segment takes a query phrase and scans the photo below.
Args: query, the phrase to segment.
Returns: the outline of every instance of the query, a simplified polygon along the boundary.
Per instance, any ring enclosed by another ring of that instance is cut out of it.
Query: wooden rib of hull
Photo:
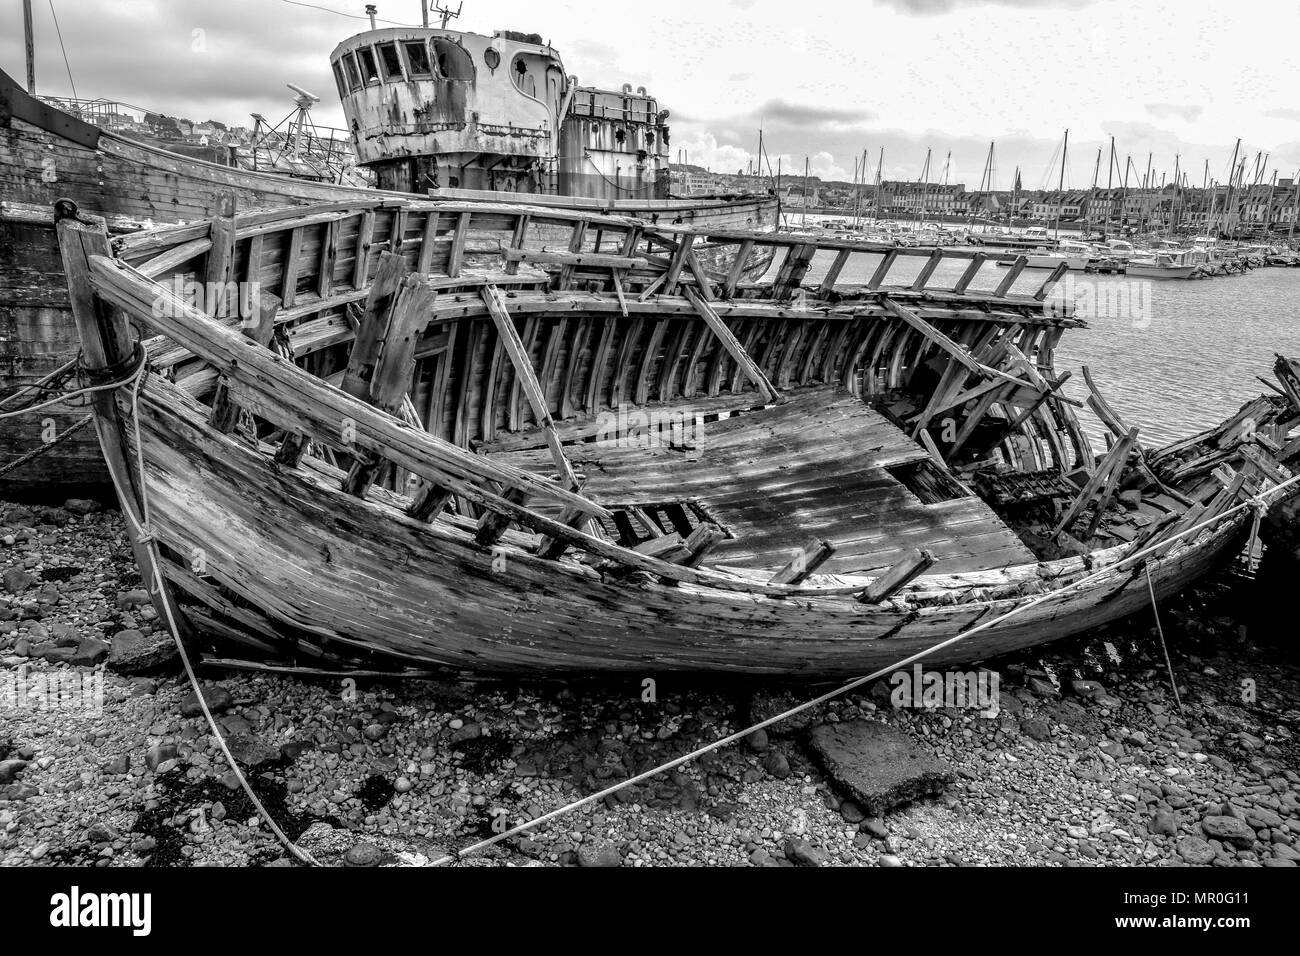
[[[107,132],[31,98],[6,74],[0,71],[0,396],[43,377],[75,355],[75,338],[49,210],[56,199],[72,197],[84,212],[102,216],[123,228],[201,220],[217,215],[225,196],[233,195],[240,212],[294,205],[410,200],[408,195],[326,184],[221,166],[170,152]],[[108,480],[92,429],[86,429],[33,464],[0,479],[0,494],[46,493]],[[641,212],[702,227],[742,228],[753,219],[761,229],[775,225],[776,200],[747,198],[724,201],[682,201],[661,208],[657,202],[617,210],[621,216]],[[0,431],[0,465],[40,446],[51,424],[58,433],[83,418],[85,411],[57,406],[46,415],[9,422]],[[533,241],[547,241],[540,230]]]

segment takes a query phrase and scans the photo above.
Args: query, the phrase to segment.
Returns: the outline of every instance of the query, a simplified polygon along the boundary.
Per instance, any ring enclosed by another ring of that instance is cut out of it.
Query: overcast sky
[[[730,173],[745,165],[762,123],[772,158],[801,169],[806,155],[822,177],[851,179],[856,155],[869,148],[873,173],[883,145],[885,178],[919,178],[928,147],[934,149],[932,180],[940,181],[951,150],[950,181],[978,186],[991,139],[996,139],[996,186],[1009,189],[1019,164],[1027,189],[1057,185],[1061,134],[1071,129],[1067,185],[1090,187],[1099,148],[1115,135],[1122,159],[1131,153],[1140,179],[1153,152],[1155,168],[1172,178],[1176,153],[1198,185],[1208,158],[1211,179],[1226,180],[1234,143],[1241,136],[1251,178],[1257,151],[1271,154],[1267,172],[1290,178],[1300,165],[1300,6],[1288,0],[887,0],[663,0],[635,5],[579,0],[467,0],[459,28],[480,33],[506,28],[540,33],[551,41],[583,84],[647,86],[673,114],[673,148],[689,149],[691,161]],[[365,21],[278,0],[54,0],[78,94],[109,98],[189,118],[245,124],[254,110],[277,122],[293,108],[285,82],[303,85],[323,98],[315,113],[318,124],[343,125],[327,57],[338,42],[366,28]],[[35,0],[39,91],[68,96],[71,88],[47,0]],[[0,67],[21,80],[24,75],[20,0],[0,0]],[[378,0],[380,18],[418,24],[420,0]],[[357,0],[318,0],[321,6],[362,16],[365,4]]]

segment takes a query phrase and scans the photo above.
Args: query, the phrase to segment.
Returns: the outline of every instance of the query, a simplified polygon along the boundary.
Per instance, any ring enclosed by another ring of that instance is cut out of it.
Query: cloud
[[[1300,121],[1300,109],[1283,108],[1265,110],[1264,116],[1271,118],[1295,121]]]
[[[1204,112],[1204,106],[1191,104],[1156,103],[1144,105],[1146,110],[1152,116],[1164,119],[1172,117],[1178,117],[1189,123],[1195,122]]]

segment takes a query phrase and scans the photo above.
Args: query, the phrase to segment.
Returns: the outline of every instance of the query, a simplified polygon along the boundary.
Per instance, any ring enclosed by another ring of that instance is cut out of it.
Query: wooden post
[[[70,305],[82,347],[83,362],[90,373],[128,364],[136,348],[127,316],[121,310],[110,308],[96,297],[89,270],[90,256],[112,256],[105,220],[80,216],[74,203],[61,199],[55,206],[58,240],[68,286]],[[178,640],[195,656],[198,650],[187,620],[178,609],[153,545],[141,535],[141,528],[147,533],[141,504],[146,476],[134,473],[130,466],[116,392],[104,391],[93,393],[90,399],[100,444],[123,509],[133,517],[125,523],[138,567],[160,621],[175,620]]]
[[[936,562],[935,556],[929,550],[918,550],[912,552],[878,578],[857,597],[858,602],[865,604],[879,604],[884,602],[931,568]]]
[[[755,247],[755,240],[749,239],[741,242],[727,277],[723,292],[723,297],[729,300],[734,298],[739,283],[744,274],[751,256]]]
[[[28,93],[34,96],[36,92],[35,67],[34,39],[33,18],[31,0],[23,0],[24,33],[25,45],[27,83]]]
[[[203,273],[205,310],[209,316],[222,319],[232,314],[230,303],[238,298],[237,291],[232,295],[231,287],[237,238],[235,217],[236,201],[233,193],[226,193],[218,199],[219,215],[211,220],[210,227],[211,248],[208,253]]]
[[[280,300],[269,293],[262,293],[253,307],[253,314],[243,319],[243,333],[246,338],[264,347],[269,347],[275,332]],[[233,431],[239,420],[241,410],[230,398],[228,384],[224,379],[219,382],[213,401],[210,422],[213,427],[225,435]]]

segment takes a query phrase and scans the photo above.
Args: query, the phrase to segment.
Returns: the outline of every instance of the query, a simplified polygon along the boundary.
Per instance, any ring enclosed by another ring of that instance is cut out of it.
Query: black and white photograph
[[[18,925],[89,940],[173,939],[199,896],[226,898],[232,920],[277,900],[374,897],[371,932],[491,893],[552,891],[551,912],[589,894],[678,894],[682,908],[808,893],[802,913],[911,904],[938,917],[953,896],[1090,939],[1201,934],[1230,947],[1252,929],[1286,929],[1295,883],[1253,872],[1300,864],[1300,252],[1300,6],[1259,0],[695,0],[622,5],[584,0],[0,0],[0,898]],[[663,869],[700,872],[706,882],[658,884]]]

